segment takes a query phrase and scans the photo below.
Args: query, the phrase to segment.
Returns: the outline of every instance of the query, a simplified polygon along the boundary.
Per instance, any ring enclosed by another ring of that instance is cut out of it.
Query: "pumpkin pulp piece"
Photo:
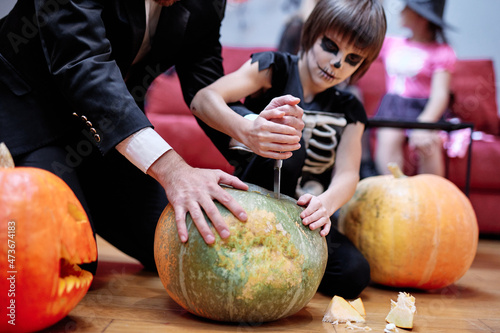
[[[365,319],[361,315],[354,307],[341,296],[334,296],[330,302],[325,312],[323,319],[324,322],[337,322],[342,323],[351,322],[364,323]]]
[[[391,309],[389,313],[385,319],[388,323],[391,323],[398,327],[410,329],[413,328],[413,323],[414,313],[416,312],[415,301],[414,297],[407,293],[400,292],[398,295],[397,302],[391,301]]]
[[[362,301],[361,298],[357,298],[354,300],[348,302],[363,316],[366,316],[366,312]]]

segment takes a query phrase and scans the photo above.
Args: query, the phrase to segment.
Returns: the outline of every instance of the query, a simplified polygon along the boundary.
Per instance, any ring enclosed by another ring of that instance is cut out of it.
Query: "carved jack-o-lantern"
[[[23,332],[43,329],[57,322],[68,314],[86,294],[92,280],[92,274],[79,268],[78,264],[94,261],[97,255],[96,243],[86,214],[77,198],[65,182],[50,172],[37,168],[23,167],[15,168],[5,145],[1,144],[0,153],[0,296],[0,332]]]

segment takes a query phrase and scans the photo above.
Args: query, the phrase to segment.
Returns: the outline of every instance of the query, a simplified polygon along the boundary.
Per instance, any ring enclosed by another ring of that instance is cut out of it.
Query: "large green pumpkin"
[[[229,188],[225,189],[242,205],[248,215],[248,221],[240,222],[224,207],[216,202],[218,208],[230,229],[231,236],[225,240],[217,236],[214,245],[206,245],[189,215],[187,217],[187,224],[189,239],[187,243],[181,243],[178,237],[173,208],[169,204],[159,218],[155,238],[155,258],[160,278],[170,297],[188,311],[196,315],[218,321],[237,322],[264,322],[286,317],[299,311],[309,302],[316,292],[325,270],[327,258],[327,248],[325,239],[319,235],[319,230],[312,231],[303,225],[299,215],[302,210],[293,199],[282,195],[280,200],[275,199],[269,191],[251,184],[248,192]],[[212,225],[213,233],[217,234]]]

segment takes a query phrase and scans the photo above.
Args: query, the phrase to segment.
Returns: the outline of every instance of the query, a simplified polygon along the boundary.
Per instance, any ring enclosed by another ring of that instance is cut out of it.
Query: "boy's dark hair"
[[[367,56],[359,68],[351,76],[350,83],[354,83],[363,76],[378,55],[382,46],[385,37],[387,26],[385,14],[382,4],[377,0],[319,0],[319,1],[309,16],[303,27],[302,33],[300,53],[301,57],[313,47],[315,42],[327,32],[332,31],[338,32],[341,38],[345,38],[356,47],[366,52]]]

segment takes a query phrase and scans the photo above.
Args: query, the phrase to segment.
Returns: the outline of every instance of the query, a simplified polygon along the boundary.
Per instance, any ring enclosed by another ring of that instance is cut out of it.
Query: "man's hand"
[[[264,157],[276,159],[285,159],[292,156],[292,152],[300,148],[300,140],[304,126],[302,118],[303,112],[302,108],[297,105],[301,100],[290,95],[285,95],[273,99],[269,104],[259,115],[253,122],[252,126],[249,132],[246,136],[245,144],[255,153]]]
[[[189,240],[185,221],[186,215],[189,212],[200,233],[208,245],[214,243],[215,237],[203,215],[203,211],[205,212],[222,239],[229,237],[229,229],[218,210],[213,201],[216,200],[226,207],[241,221],[246,221],[247,214],[234,198],[219,185],[224,184],[243,190],[247,190],[248,186],[236,177],[230,175],[220,170],[215,170],[191,168],[175,151],[171,150],[162,155],[149,169],[148,173],[164,187],[169,201],[173,206],[179,236],[182,242]]]

